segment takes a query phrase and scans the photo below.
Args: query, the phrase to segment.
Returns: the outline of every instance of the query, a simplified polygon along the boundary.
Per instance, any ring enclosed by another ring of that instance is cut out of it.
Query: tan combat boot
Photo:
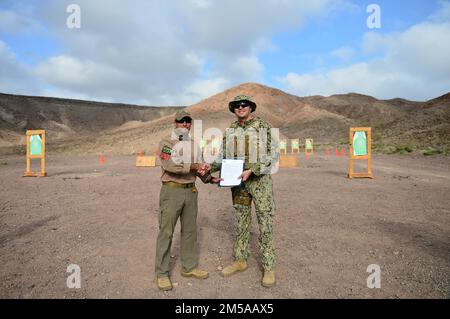
[[[262,280],[262,286],[267,287],[271,287],[275,285],[275,272],[274,270],[268,271],[269,270],[264,270],[264,274]]]
[[[157,278],[157,284],[159,289],[165,291],[172,290],[172,284],[169,278],[170,277],[163,277],[161,278]]]
[[[228,277],[238,272],[243,271],[247,269],[247,264],[246,260],[237,260],[230,265],[226,267],[222,270],[222,273],[224,277]]]
[[[190,271],[191,272],[181,272],[181,275],[185,277],[193,277],[197,279],[204,279],[208,278],[209,274],[207,271],[201,270],[197,268],[195,268]]]

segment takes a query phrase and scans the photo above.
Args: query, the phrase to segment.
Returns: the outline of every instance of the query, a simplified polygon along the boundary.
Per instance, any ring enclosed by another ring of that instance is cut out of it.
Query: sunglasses
[[[240,109],[241,107],[243,108],[251,106],[247,103],[243,103],[245,102],[241,103],[240,103],[233,106],[233,109]]]
[[[192,119],[189,117],[184,117],[180,120],[176,120],[176,123],[184,123],[184,122],[189,124],[192,123]]]

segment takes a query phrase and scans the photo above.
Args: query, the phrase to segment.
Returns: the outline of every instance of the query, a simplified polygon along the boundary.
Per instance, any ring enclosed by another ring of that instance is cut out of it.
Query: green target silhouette
[[[353,138],[353,143],[354,155],[357,156],[362,156],[367,155],[367,142],[366,133],[363,131],[356,131]]]

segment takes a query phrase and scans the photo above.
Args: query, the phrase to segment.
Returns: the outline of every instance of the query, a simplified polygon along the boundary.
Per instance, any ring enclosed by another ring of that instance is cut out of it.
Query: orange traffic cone
[[[157,155],[158,151],[156,147],[154,149],[154,156],[157,157]]]
[[[139,156],[142,157],[144,155],[143,150],[140,150],[140,152]]]
[[[305,153],[305,159],[308,160],[309,156],[308,157],[308,153]]]
[[[105,159],[103,151],[100,156],[100,162],[99,160],[100,164],[105,164]]]
[[[330,149],[328,148],[326,148],[326,156],[330,156]]]
[[[339,155],[339,153],[338,148],[335,148],[335,156],[338,157]]]
[[[345,149],[341,149],[341,156],[345,156]]]

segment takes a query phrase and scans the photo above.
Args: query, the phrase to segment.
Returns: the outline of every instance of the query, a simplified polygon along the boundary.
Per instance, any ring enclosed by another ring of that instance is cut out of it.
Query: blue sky
[[[366,11],[367,6],[372,3],[377,3],[381,8],[382,27],[375,32],[382,34],[388,34],[392,32],[400,32],[420,22],[438,9],[438,2],[418,0],[406,1],[353,1],[354,7],[345,7],[323,18],[312,21],[303,28],[293,32],[288,32],[275,35],[272,41],[281,48],[279,52],[264,54],[263,64],[268,65],[273,65],[277,73],[298,72],[309,72],[319,67],[332,67],[341,66],[344,62],[335,57],[330,56],[330,52],[340,47],[349,46],[358,49],[361,45],[361,40],[364,34],[369,31],[366,25],[366,20],[369,15]],[[364,61],[369,57],[355,52],[354,61]]]
[[[426,100],[447,93],[450,89],[450,2],[441,0],[358,1],[354,0],[249,0],[245,1],[183,0],[165,1],[77,0],[5,0],[0,2],[0,92],[30,95],[41,95],[154,105],[189,105],[242,82],[256,82],[274,87],[299,96],[336,94],[356,92],[384,99],[399,97],[415,100]],[[66,12],[68,5],[74,3],[80,7],[81,27],[69,29],[66,22],[71,12]],[[371,14],[365,9],[375,3],[381,10],[381,28],[370,29],[366,21]]]

